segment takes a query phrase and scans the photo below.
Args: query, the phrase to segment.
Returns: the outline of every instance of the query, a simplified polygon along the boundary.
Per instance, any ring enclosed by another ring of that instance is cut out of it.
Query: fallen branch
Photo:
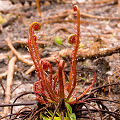
[[[47,20],[55,20],[58,21],[56,20],[60,21],[58,20],[63,19],[67,17],[71,14],[75,15],[73,14],[75,14],[74,11],[71,10],[71,9],[67,9],[69,10],[66,10],[58,14],[44,19],[44,21]],[[89,13],[81,12],[80,16],[83,17],[92,18],[93,19],[106,20],[120,20],[120,17],[110,17],[98,16],[90,14]]]
[[[118,47],[104,50],[99,50],[99,52],[92,54],[90,50],[85,50],[87,51],[80,50],[78,53],[78,58],[77,56],[78,60],[79,61],[85,61],[87,59],[91,59],[92,60],[102,57],[111,56],[111,55],[116,53],[120,53],[120,46],[118,46]]]
[[[66,20],[64,19],[59,18],[61,19],[59,19],[58,20],[59,16],[58,17],[56,16],[55,15],[52,19],[51,17],[51,20],[48,20],[41,23],[41,25],[55,23],[63,23],[61,22],[66,23],[67,22],[74,23],[77,21],[73,19]],[[100,23],[93,22],[82,20],[79,22],[82,24],[98,24]],[[55,19],[53,18],[55,17]],[[57,20],[56,18],[57,17]],[[49,19],[49,18],[48,17],[48,19]]]
[[[0,107],[5,107],[16,106],[20,106],[29,105],[33,105],[39,103],[35,101],[36,102],[31,102],[23,103],[19,103],[7,104],[0,104]]]
[[[4,102],[7,104],[11,103],[10,102],[11,96],[11,86],[12,88],[13,79],[14,69],[15,63],[17,59],[16,57],[12,57],[14,58],[11,58],[10,62],[9,60],[8,68],[7,81],[5,93],[5,98]],[[4,108],[3,115],[6,116],[10,111],[9,112],[9,107],[5,107],[7,108]]]
[[[18,59],[24,63],[28,64],[29,65],[33,65],[33,62],[26,59],[18,52],[16,50],[13,46],[9,38],[6,39],[7,44],[11,50],[16,56]]]
[[[100,51],[95,53],[95,52],[92,53],[89,49],[85,50],[87,49],[81,49],[78,51],[77,62],[84,61],[87,59],[93,60],[98,58],[103,57],[109,56],[116,53],[120,53],[120,46],[118,46],[118,47],[105,50]],[[58,52],[55,52],[51,53],[51,56],[46,58],[44,58],[44,60],[51,61],[51,62],[55,62],[55,56],[58,58],[70,58],[70,57],[72,50],[70,49],[64,49]],[[36,69],[35,68],[34,66],[33,66],[31,67],[24,73],[29,74]]]
[[[0,84],[3,90],[3,97],[5,94],[5,89],[3,84],[1,80],[0,83]],[[1,74],[0,75],[0,79],[1,79],[5,76],[6,76],[8,72],[7,71]]]
[[[26,41],[15,40],[17,41],[15,41],[12,43],[13,45],[16,44],[28,44],[28,43],[27,39]],[[50,44],[46,41],[37,41],[37,44],[39,45],[43,45]]]
[[[86,17],[94,19],[105,20],[120,20],[120,17],[108,17],[100,16],[92,15],[87,13],[81,12],[81,17]]]
[[[0,84],[3,90],[3,96],[5,96],[5,89],[1,80]]]
[[[103,57],[109,56],[116,53],[120,53],[120,46],[117,46],[119,47],[104,50],[102,49],[103,50],[99,50],[99,52],[93,52],[93,53],[88,49],[80,49],[78,52],[77,61],[86,61],[84,60],[89,59],[93,60],[98,58]],[[57,53],[56,51],[56,55],[60,55],[58,56],[65,58],[66,57],[70,57],[71,51],[70,49],[64,49],[60,51]]]
[[[78,4],[100,4],[112,2],[116,2],[118,0],[99,0],[101,1],[97,0],[99,1],[93,1],[81,2]]]
[[[27,43],[27,40],[24,41],[20,41],[20,40],[13,41],[13,42],[11,41],[11,43],[16,48],[22,45],[26,46],[28,43]],[[44,38],[44,41],[37,41],[37,43],[41,47],[45,45],[49,45],[50,42],[47,41],[49,38],[46,39]],[[6,42],[2,42],[2,44],[0,44],[0,49],[3,49],[4,50],[4,49],[8,49],[9,48],[8,45],[6,44]],[[3,55],[2,54],[0,54],[0,59],[1,59],[1,57],[3,57]],[[6,56],[8,56],[9,55],[9,53]],[[46,41],[45,40],[46,40]]]

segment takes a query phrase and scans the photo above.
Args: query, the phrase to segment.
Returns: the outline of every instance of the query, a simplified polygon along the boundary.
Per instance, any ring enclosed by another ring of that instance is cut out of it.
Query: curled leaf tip
[[[77,43],[76,42],[77,36],[76,34],[71,34],[68,38],[68,43],[73,44]]]
[[[30,25],[29,30],[30,35],[33,35],[34,33],[34,31],[39,31],[41,27],[41,24],[38,22],[34,22]]]
[[[48,70],[50,63],[49,62],[45,60],[41,60],[43,67],[44,70]]]
[[[74,5],[73,8],[74,11],[77,11],[78,10],[78,6],[76,5]]]
[[[35,31],[36,31],[40,30],[41,26],[42,25],[38,22],[33,22],[32,24]]]

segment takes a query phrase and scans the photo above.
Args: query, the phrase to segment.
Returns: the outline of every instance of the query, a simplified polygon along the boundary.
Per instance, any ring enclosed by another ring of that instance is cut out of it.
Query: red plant
[[[52,67],[50,63],[48,61],[44,60],[41,59],[36,41],[37,41],[37,37],[34,33],[34,31],[39,31],[41,27],[41,24],[37,22],[32,23],[29,28],[29,34],[28,45],[30,54],[35,66],[37,73],[38,77],[38,81],[34,83],[34,88],[33,86],[34,91],[36,94],[36,98],[39,102],[43,104],[52,102],[57,103],[62,99],[64,99],[64,101],[70,104],[77,103],[79,99],[85,95],[93,85],[95,81],[95,77],[91,85],[78,97],[75,96],[75,90],[77,78],[75,77],[77,76],[76,71],[76,60],[77,52],[79,47],[80,29],[80,12],[78,8],[79,7],[75,5],[73,8],[73,10],[77,12],[77,33],[70,36],[69,39],[69,43],[74,44],[74,48],[72,52],[71,59],[71,67],[69,75],[69,81],[67,82],[66,83],[64,69],[65,62],[62,60],[56,60],[57,67],[57,71],[55,77],[52,76]]]

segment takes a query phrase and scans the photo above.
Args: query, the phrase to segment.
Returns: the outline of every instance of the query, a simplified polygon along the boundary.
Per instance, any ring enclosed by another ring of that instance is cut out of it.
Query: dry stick
[[[14,105],[17,100],[18,99],[23,96],[25,95],[32,94],[36,94],[33,92],[27,92],[23,93],[21,95],[17,96],[17,97],[13,102]],[[11,106],[11,115],[13,111],[13,106]]]
[[[14,118],[11,119],[14,119],[12,120],[17,119],[18,116],[20,115],[21,111],[27,108],[31,110],[32,112],[32,108],[26,106],[22,108],[16,113],[16,114]]]
[[[34,71],[35,70],[35,66],[31,66],[25,73],[27,75]]]
[[[12,42],[11,40],[11,44],[15,47],[22,45],[20,44],[27,46],[28,42],[27,40],[23,41],[19,40],[14,41]],[[52,38],[48,37],[47,38],[43,38],[43,41],[37,41],[37,44],[41,46],[45,45],[49,45],[51,43],[47,41]],[[8,48],[8,47],[4,41],[1,45],[0,43],[0,49]],[[8,56],[9,54],[9,52],[5,54],[0,54],[0,59],[4,58]],[[1,57],[2,57],[3,58],[1,58]]]
[[[111,48],[106,50],[101,50],[97,53],[93,53],[95,54],[91,53],[91,51],[90,50],[82,49],[81,48],[78,52],[78,57],[77,55],[78,61],[85,61],[87,59],[92,59],[90,60],[96,59],[102,57],[104,57],[109,56],[116,53],[120,53],[120,46],[119,46],[115,48]],[[56,51],[56,54],[62,57],[67,57],[68,55],[68,58],[71,54],[71,50],[69,49],[64,49],[60,51],[57,53]]]
[[[64,99],[60,99],[60,100],[57,105],[55,109],[52,117],[51,120],[53,120],[55,116],[57,111],[61,104],[63,100]]]
[[[56,20],[57,21],[58,20],[59,22],[59,19],[63,19],[71,14],[75,15],[73,14],[76,14],[70,9],[64,11],[60,13],[59,12],[59,16],[58,14],[51,17],[45,18],[44,21],[47,20]],[[83,17],[92,18],[93,19],[106,20],[120,20],[120,17],[110,17],[98,16],[87,13],[83,12],[81,12],[80,16]],[[42,25],[44,23],[43,21]],[[74,23],[74,20],[73,21]]]
[[[80,4],[101,4],[110,2],[114,2],[118,0],[99,0],[97,1],[93,1],[83,2],[78,3]]]
[[[99,90],[100,89],[105,88],[109,86],[118,85],[120,85],[120,83],[118,82],[116,83],[114,83],[101,86],[95,88],[90,91],[94,92],[95,90],[95,92]],[[87,96],[87,98],[88,98],[88,97]]]
[[[56,20],[63,19],[71,14],[74,14],[73,10],[69,9],[67,10],[63,10],[65,11],[60,12],[57,14],[53,16],[48,17],[44,19],[43,20],[43,21],[48,20]]]
[[[90,110],[89,109],[88,105],[84,104],[84,105],[88,111],[89,117],[90,120],[94,120],[92,116],[92,114]]]
[[[7,107],[10,106],[8,107],[15,106],[26,106],[24,105],[28,106],[26,105],[32,105],[37,104],[36,100],[35,102],[29,102],[23,103],[19,103],[7,104],[0,104],[0,107]]]
[[[120,20],[120,17],[108,17],[100,16],[92,15],[87,13],[81,12],[81,18],[83,16],[84,17],[93,18],[93,19],[106,20]]]
[[[35,108],[31,110],[29,114],[25,115],[21,120],[24,120],[28,118],[29,117],[30,118],[38,108],[39,107],[35,107]],[[40,117],[40,116],[39,115],[39,117]],[[38,120],[39,120],[39,119],[38,118]]]
[[[107,118],[108,116],[109,118],[109,114],[108,114],[102,118],[104,119],[102,120],[106,120]],[[118,111],[116,110],[114,110],[113,113]]]
[[[28,42],[29,41],[23,41],[17,40],[12,43],[13,44],[26,44],[27,46]],[[40,45],[45,45],[50,43],[46,41],[45,41],[37,41],[37,44]]]
[[[29,116],[30,119],[37,110],[38,110],[39,106],[37,105],[38,106],[33,109],[32,110]],[[23,120],[24,120],[24,119],[23,118]]]
[[[81,61],[85,61],[87,59],[93,60],[98,58],[103,57],[109,56],[116,53],[120,53],[120,46],[117,46],[119,47],[109,49],[107,50],[99,51],[101,52],[92,54],[90,50],[82,49],[78,51],[77,61],[80,62]],[[52,54],[50,57],[46,58],[44,59],[46,60],[50,60],[48,61],[56,62],[54,61],[55,59],[54,55],[55,56],[62,57],[63,58],[70,57],[71,53],[71,49],[64,49],[60,51]],[[31,72],[35,70],[36,69],[32,66],[31,68],[26,71],[26,74],[30,74]]]
[[[30,119],[29,117],[29,120],[33,120],[33,119],[37,113],[38,113],[43,110],[44,110],[49,106],[45,105],[47,106],[41,108],[33,114],[33,117],[32,115]]]
[[[86,61],[84,60],[89,59],[93,60],[98,58],[103,57],[109,56],[116,53],[120,53],[120,46],[119,46],[115,48],[112,48],[105,50],[100,51],[99,53],[91,54],[92,53],[88,50],[84,52],[82,53],[84,54],[81,54],[82,50],[78,52],[78,58],[77,56],[79,62],[80,61]]]
[[[82,49],[81,48],[78,52],[77,59],[77,61],[86,61],[84,60],[89,59],[93,60],[98,58],[103,57],[109,56],[116,53],[120,53],[120,46],[119,46],[115,48],[111,48],[106,50],[99,50],[99,52],[93,54],[93,52],[92,54],[90,50]],[[59,55],[61,57],[69,57],[71,54],[71,50],[69,49],[64,49],[58,52],[56,52],[56,55]]]
[[[4,118],[6,118],[17,114],[15,112],[14,114],[10,114],[3,117],[0,117],[0,120],[4,120],[2,119],[8,120]]]
[[[11,14],[17,16],[24,15],[22,16],[27,16],[28,14],[29,13],[21,12],[16,11],[16,7],[15,9],[7,10],[0,10],[0,13],[7,15],[5,14]],[[11,18],[10,17],[10,19],[11,19]],[[14,21],[13,20],[13,22],[14,22]]]
[[[92,107],[98,111],[100,116],[100,119],[102,120],[102,114],[99,108],[97,108],[93,105],[89,103],[86,102],[84,103]]]
[[[28,60],[23,57],[22,56],[19,52],[17,52],[15,48],[13,46],[9,38],[6,39],[7,44],[12,51],[16,56],[18,59],[24,63],[28,64],[29,65],[33,65],[33,62],[32,62]]]
[[[18,58],[14,57],[10,59],[12,60],[9,61],[8,68],[7,81],[7,83],[5,93],[5,98],[4,102],[7,104],[11,103],[10,102],[11,94],[11,89],[13,81],[14,68],[15,64],[15,63],[17,59]],[[5,116],[11,111],[9,111],[9,107],[5,107],[3,113],[4,117]]]
[[[102,110],[101,108],[100,112],[104,113],[105,115],[105,113],[110,115],[111,116],[115,118],[115,120],[119,120],[118,116],[119,117],[120,116],[119,113],[114,112],[110,111]],[[99,111],[95,109],[91,109],[90,107],[90,111],[95,113]],[[89,111],[87,109],[83,108],[79,110],[80,112],[85,111]],[[85,112],[85,114],[86,114],[86,113]]]
[[[77,21],[75,19],[71,19],[67,20],[63,19],[59,18],[61,19],[58,19],[59,17],[59,15],[57,19],[55,17],[55,20],[53,16],[53,18],[50,19],[52,20],[45,21],[41,23],[41,25],[55,23],[63,23],[61,22],[65,23],[66,22],[75,23]],[[83,24],[100,24],[96,22],[84,21],[86,20],[81,20],[80,23]]]
[[[2,82],[1,80],[0,84],[3,90],[3,96],[5,96],[5,89],[2,83]]]
[[[99,98],[90,98],[83,100],[83,102],[92,101],[96,101],[94,102],[101,101],[102,102],[103,101],[112,102],[118,104],[120,104],[120,102],[116,100],[112,100]]]

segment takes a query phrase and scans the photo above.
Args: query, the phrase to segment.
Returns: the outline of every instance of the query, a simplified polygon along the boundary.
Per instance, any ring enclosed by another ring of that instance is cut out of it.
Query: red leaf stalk
[[[64,98],[64,74],[63,76],[64,72],[64,64],[65,64],[63,60],[62,59],[59,63],[58,68],[58,72],[59,86],[59,93],[60,99],[63,98]]]
[[[72,52],[72,55],[71,60],[72,58],[71,63],[71,69],[69,77],[69,81],[68,90],[69,94],[67,98],[68,100],[70,98],[76,86],[76,75],[77,77],[76,70],[76,59],[77,53],[79,46],[80,40],[79,42],[80,34],[80,13],[79,9],[77,5],[76,4],[73,8],[74,11],[77,11],[77,34],[76,35],[72,35],[71,38],[68,39],[72,39],[73,43],[75,44],[74,49]]]
[[[35,66],[39,79],[40,82],[36,82],[34,85],[34,89],[37,94],[39,92],[37,91],[41,92],[42,95],[47,97],[48,98],[49,98],[54,101],[57,100],[57,96],[56,98],[55,94],[53,94],[52,87],[52,67],[49,62],[44,60],[45,61],[41,60],[39,52],[37,42],[36,44],[37,37],[34,33],[34,31],[36,31],[40,30],[41,26],[41,24],[37,22],[33,22],[35,23],[32,23],[29,29],[29,33],[30,33],[28,41],[28,45],[31,56],[33,61],[35,65]],[[45,70],[49,70],[49,79],[48,81],[45,74]],[[49,86],[47,85],[48,83],[49,85]],[[40,89],[37,88],[40,87]]]

